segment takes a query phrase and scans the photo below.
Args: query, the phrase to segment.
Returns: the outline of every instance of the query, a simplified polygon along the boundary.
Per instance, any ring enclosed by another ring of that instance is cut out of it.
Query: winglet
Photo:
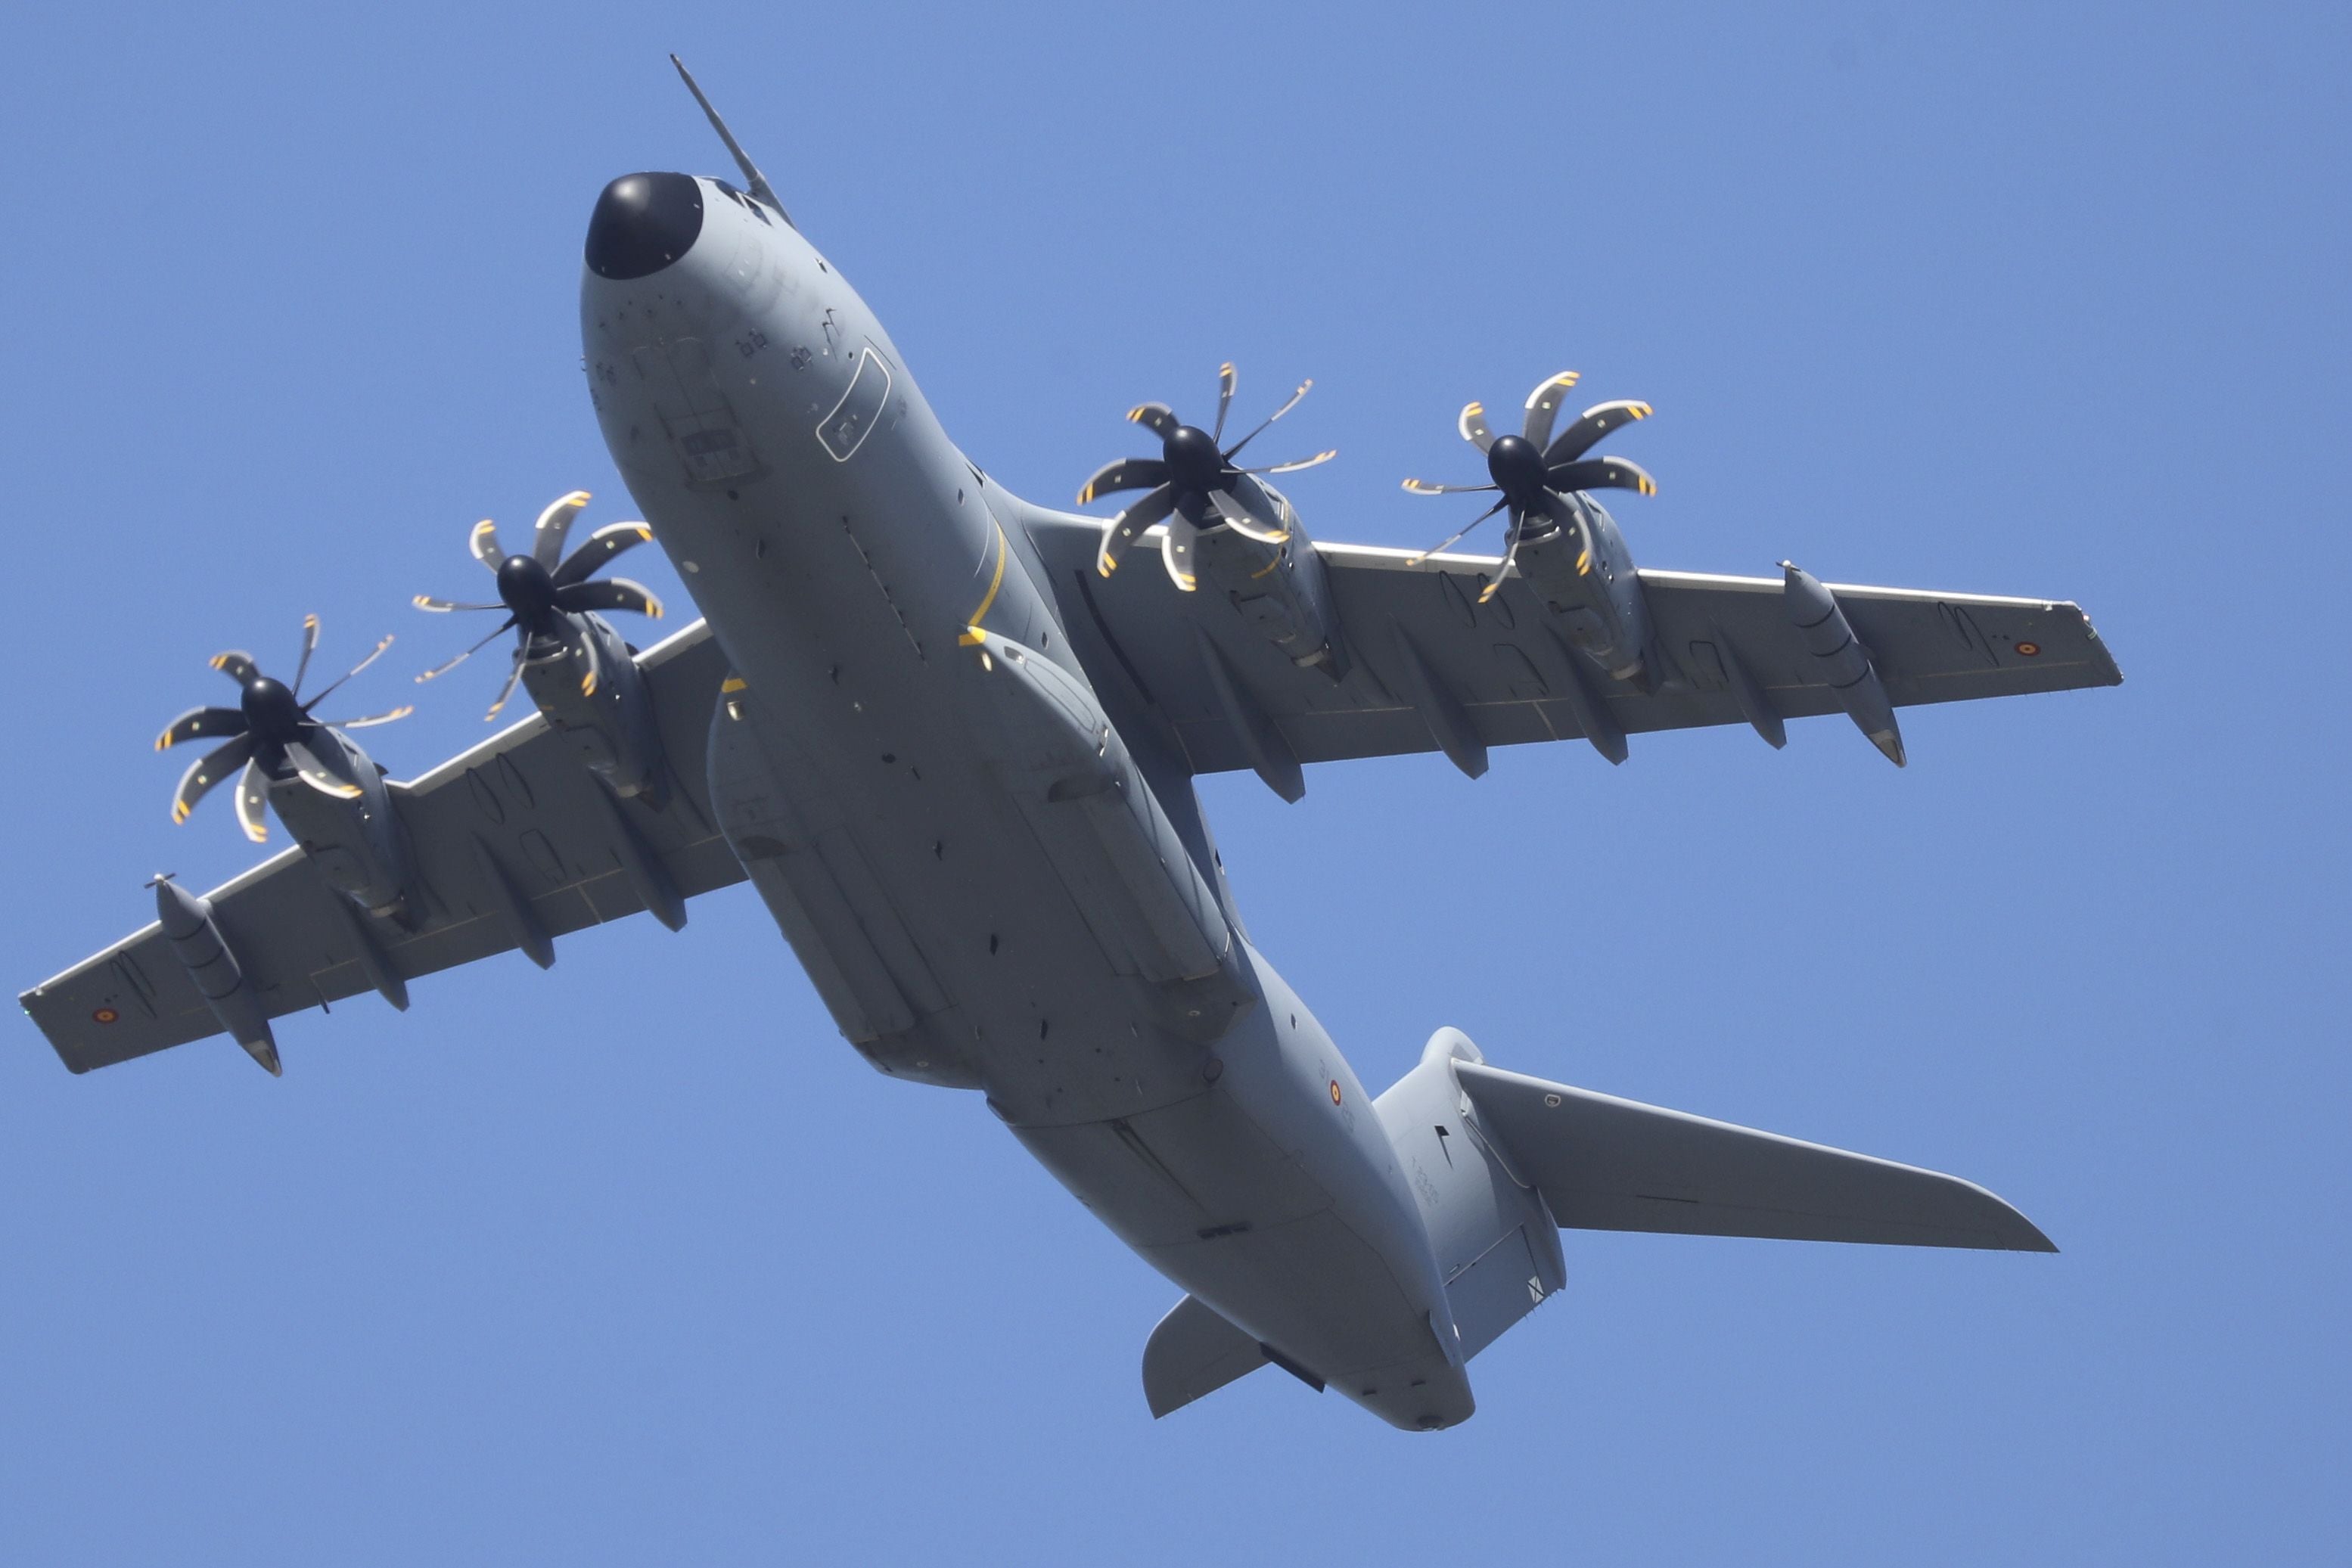
[[[738,142],[679,57],[673,53],[668,57],[737,164],[752,196],[770,207],[790,225],[796,227],[766,180]]]

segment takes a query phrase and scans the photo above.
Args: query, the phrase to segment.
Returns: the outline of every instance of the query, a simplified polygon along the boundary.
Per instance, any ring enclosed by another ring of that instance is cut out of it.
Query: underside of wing
[[[212,892],[206,900],[220,939],[268,1019],[374,990],[404,1006],[407,980],[517,947],[550,956],[554,936],[651,908],[672,916],[674,901],[741,880],[744,871],[719,831],[704,776],[705,741],[726,669],[719,650],[698,622],[640,656],[672,773],[670,799],[661,810],[619,799],[581,762],[572,742],[537,714],[389,794],[414,859],[418,900],[399,920],[368,915],[331,887],[300,848],[287,851]],[[152,925],[19,998],[68,1068],[79,1073],[223,1031],[223,1021],[158,925]]]
[[[1441,750],[1475,776],[1484,769],[1488,747],[1584,737],[1616,762],[1625,759],[1627,737],[1680,728],[1748,724],[1780,745],[1784,721],[1854,710],[1837,661],[1822,659],[1796,619],[1784,579],[1641,570],[1650,630],[1638,678],[1612,674],[1585,653],[1525,580],[1509,576],[1491,593],[1500,559],[1315,544],[1342,653],[1318,665],[1302,663],[1262,601],[1207,591],[1176,595],[1140,572],[1089,580],[1080,573],[1099,541],[1099,524],[1048,517],[1030,528],[1068,614],[1101,651],[1088,668],[1169,725],[1195,773],[1255,768],[1289,799],[1297,764]],[[2079,607],[2061,601],[1828,584],[1856,650],[1892,707],[2116,685],[2121,673]]]

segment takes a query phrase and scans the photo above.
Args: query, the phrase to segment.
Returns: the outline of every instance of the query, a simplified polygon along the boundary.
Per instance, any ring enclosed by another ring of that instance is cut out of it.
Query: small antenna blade
[[[679,57],[673,53],[668,57],[737,164],[752,196],[769,206],[790,225],[796,227],[766,180],[738,142]]]

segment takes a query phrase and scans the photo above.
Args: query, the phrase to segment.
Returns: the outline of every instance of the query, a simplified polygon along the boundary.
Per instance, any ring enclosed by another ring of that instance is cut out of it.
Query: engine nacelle
[[[591,612],[567,615],[564,635],[534,638],[523,671],[523,685],[551,728],[568,742],[578,759],[624,798],[642,798],[657,810],[667,803],[667,781],[664,754],[649,688],[626,643],[604,619]]]
[[[373,915],[403,920],[413,907],[410,857],[405,832],[394,809],[383,771],[364,751],[337,729],[321,727],[305,738],[324,767],[360,791],[350,799],[328,795],[291,773],[269,779],[268,804],[331,888],[350,897]]]
[[[1288,533],[1289,538],[1279,546],[1254,540],[1225,528],[1203,535],[1195,549],[1202,591],[1223,594],[1251,626],[1299,666],[1318,669],[1336,682],[1344,678],[1349,666],[1328,579],[1320,557],[1286,496],[1255,476],[1245,476],[1231,492],[1258,521]]]
[[[1638,572],[1614,520],[1600,504],[1582,494],[1554,496],[1553,526],[1540,535],[1523,534],[1516,556],[1517,570],[1550,610],[1561,617],[1568,638],[1612,676],[1650,690],[1655,680],[1644,659],[1652,628]]]

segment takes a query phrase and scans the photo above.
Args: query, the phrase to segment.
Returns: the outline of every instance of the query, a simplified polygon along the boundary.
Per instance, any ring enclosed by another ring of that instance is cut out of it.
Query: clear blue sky
[[[1906,714],[1912,768],[1897,774],[1842,721],[1803,721],[1777,755],[1744,731],[1641,738],[1620,770],[1580,747],[1505,751],[1475,786],[1431,758],[1317,769],[1291,809],[1244,775],[1203,788],[1246,916],[1370,1082],[1387,1083],[1448,1023],[1507,1066],[1959,1172],[2014,1200],[2065,1249],[2052,1259],[1570,1234],[1570,1289],[1475,1364],[1476,1420],[1426,1438],[1264,1375],[1155,1425],[1138,1387],[1142,1338],[1174,1295],[1025,1158],[975,1098],[887,1082],[845,1046],[748,891],[699,901],[682,936],[641,921],[567,938],[551,975],[512,957],[282,1026],[282,1082],[218,1041],[74,1080],[26,1023],[0,1053],[0,1554],[12,1563],[1711,1561],[2339,1561],[2347,1537],[2346,709],[2352,26],[2344,9],[1852,5],[1777,14],[1685,7],[901,9],[891,5],[288,7],[273,16],[79,5],[16,14],[0,68],[7,346],[0,393],[18,761],[2,774],[7,980],[30,985],[141,922],[157,868],[208,886],[249,861],[222,800],[173,829],[156,727],[226,689],[203,660],[226,645],[287,657],[303,611],[325,615],[331,662],[395,629],[403,640],[357,695],[394,701],[453,643],[406,596],[470,589],[464,530],[582,486],[626,516],[578,372],[578,245],[597,188],[622,171],[724,164],[663,54],[686,54],[805,227],[879,310],[954,436],[1012,488],[1052,503],[1134,440],[1118,415],[1147,396],[1199,407],[1230,356],[1254,408],[1306,373],[1318,387],[1286,428],[1343,456],[1291,490],[1322,537],[1418,546],[1444,528],[1398,478],[1468,472],[1452,413],[1568,366],[1660,412],[1616,444],[1663,482],[1616,509],[1645,562],[2079,599],[2121,658],[2122,689]],[[487,669],[373,739],[408,775],[478,737]]]

